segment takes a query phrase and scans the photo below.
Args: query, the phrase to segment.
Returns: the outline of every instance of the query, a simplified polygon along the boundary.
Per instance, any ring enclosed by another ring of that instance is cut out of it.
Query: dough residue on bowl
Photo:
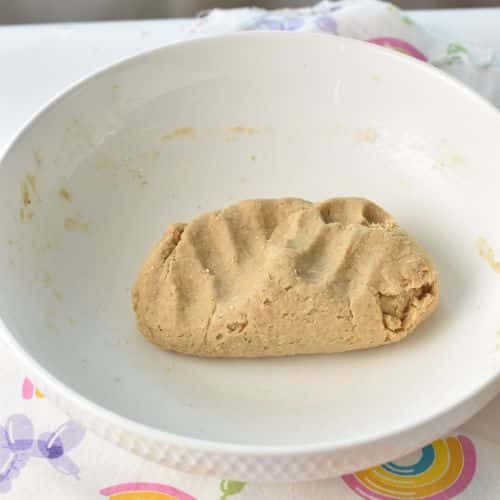
[[[488,245],[487,241],[483,238],[478,238],[476,242],[476,246],[480,256],[484,259],[495,272],[500,273],[500,261],[495,259],[494,250]]]

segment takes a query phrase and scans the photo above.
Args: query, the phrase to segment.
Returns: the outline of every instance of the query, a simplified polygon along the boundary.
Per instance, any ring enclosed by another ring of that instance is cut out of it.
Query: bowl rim
[[[118,428],[145,437],[180,447],[223,455],[258,456],[298,456],[306,454],[320,454],[350,450],[358,447],[376,444],[418,429],[452,412],[474,399],[494,385],[499,385],[496,392],[500,392],[500,366],[473,389],[466,391],[454,401],[429,413],[422,418],[415,418],[410,422],[379,433],[347,440],[324,441],[319,443],[295,445],[260,445],[231,442],[222,442],[176,434],[131,419],[106,408],[79,393],[56,377],[25,350],[8,328],[0,315],[0,338],[35,377],[51,386],[56,394],[85,410],[87,414],[95,415],[100,419]],[[388,59],[396,60],[414,69],[427,72],[431,78],[440,80],[446,85],[453,87],[467,99],[472,99],[483,112],[494,114],[500,125],[500,111],[489,101],[457,79],[432,65],[396,51],[360,40],[321,33],[303,32],[299,33],[275,31],[245,31],[229,34],[198,36],[194,38],[177,40],[153,49],[148,49],[132,56],[126,56],[111,64],[105,65],[68,85],[35,111],[25,123],[15,134],[0,157],[0,169],[6,159],[25,133],[49,110],[88,82],[98,78],[109,72],[119,69],[153,55],[159,55],[179,48],[211,44],[216,45],[228,43],[247,43],[257,39],[264,39],[272,43],[277,39],[291,40],[304,39],[321,39],[339,47],[341,51],[348,50],[377,53]]]

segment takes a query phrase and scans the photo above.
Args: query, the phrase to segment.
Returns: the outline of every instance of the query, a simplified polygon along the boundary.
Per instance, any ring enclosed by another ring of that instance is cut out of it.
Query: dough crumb
[[[72,201],[72,197],[69,191],[65,188],[61,188],[59,191],[59,196],[64,200],[68,202],[70,202]]]

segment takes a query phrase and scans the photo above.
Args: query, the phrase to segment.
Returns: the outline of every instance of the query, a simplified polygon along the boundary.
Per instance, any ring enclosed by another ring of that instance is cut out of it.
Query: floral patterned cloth
[[[0,379],[2,383],[0,397],[0,499],[25,500],[86,500],[91,499],[138,500],[324,500],[418,498],[446,500],[456,497],[473,500],[492,500],[500,498],[500,478],[497,472],[500,465],[500,429],[497,425],[497,417],[500,413],[500,398],[470,422],[451,435],[432,443],[408,457],[369,470],[347,475],[341,478],[312,482],[288,484],[248,484],[227,478],[210,478],[185,474],[153,464],[102,440],[84,429],[78,422],[70,420],[50,403],[25,375],[23,369],[0,342]]]
[[[334,1],[324,0],[313,7],[300,9],[286,9],[271,11],[255,8],[245,8],[225,10],[216,9],[203,14],[193,25],[189,35],[194,36],[227,33],[244,30],[282,30],[302,32],[320,32],[363,40],[394,49],[432,64],[463,81],[500,107],[500,52],[487,48],[464,44],[459,40],[442,40],[428,33],[425,28],[415,23],[410,16],[392,4],[375,0],[346,0]]]
[[[409,456],[368,470],[349,474],[341,478],[305,483],[283,484],[246,484],[230,478],[209,478],[184,474],[153,464],[126,452],[89,433],[77,422],[70,420],[46,400],[42,392],[35,387],[9,352],[0,343],[0,376],[2,390],[0,396],[0,498],[42,500],[93,499],[134,500],[295,500],[392,499],[396,498],[446,500],[457,497],[473,500],[494,500],[500,498],[500,427],[497,420],[500,415],[500,397],[457,432],[433,442]],[[500,106],[500,56],[492,50],[464,45],[458,40],[438,40],[414,23],[411,18],[391,4],[370,0],[324,1],[311,8],[273,11],[249,8],[230,10],[214,10],[193,21],[188,33],[190,37],[243,30],[272,30],[315,31],[361,39],[396,50],[432,64],[461,79]]]

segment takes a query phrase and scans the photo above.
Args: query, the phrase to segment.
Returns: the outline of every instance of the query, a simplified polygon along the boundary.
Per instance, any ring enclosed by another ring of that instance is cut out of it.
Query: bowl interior
[[[500,251],[498,173],[500,119],[494,110],[459,85],[408,58],[379,49],[325,36],[263,34],[192,42],[154,52],[108,70],[75,89],[47,109],[19,138],[0,167],[0,272],[3,284],[0,296],[0,314],[11,335],[36,360],[63,383],[107,409],[149,426],[181,435],[220,442],[261,445],[339,444],[372,437],[417,423],[469,395],[500,370],[496,333],[500,326],[500,277],[477,252],[476,241]],[[245,198],[296,196],[312,200],[351,195],[369,197],[390,211],[432,254],[440,271],[443,302],[435,315],[404,342],[379,349],[335,355],[253,360],[198,359],[160,351],[137,334],[129,291],[142,261],[167,225]]]

